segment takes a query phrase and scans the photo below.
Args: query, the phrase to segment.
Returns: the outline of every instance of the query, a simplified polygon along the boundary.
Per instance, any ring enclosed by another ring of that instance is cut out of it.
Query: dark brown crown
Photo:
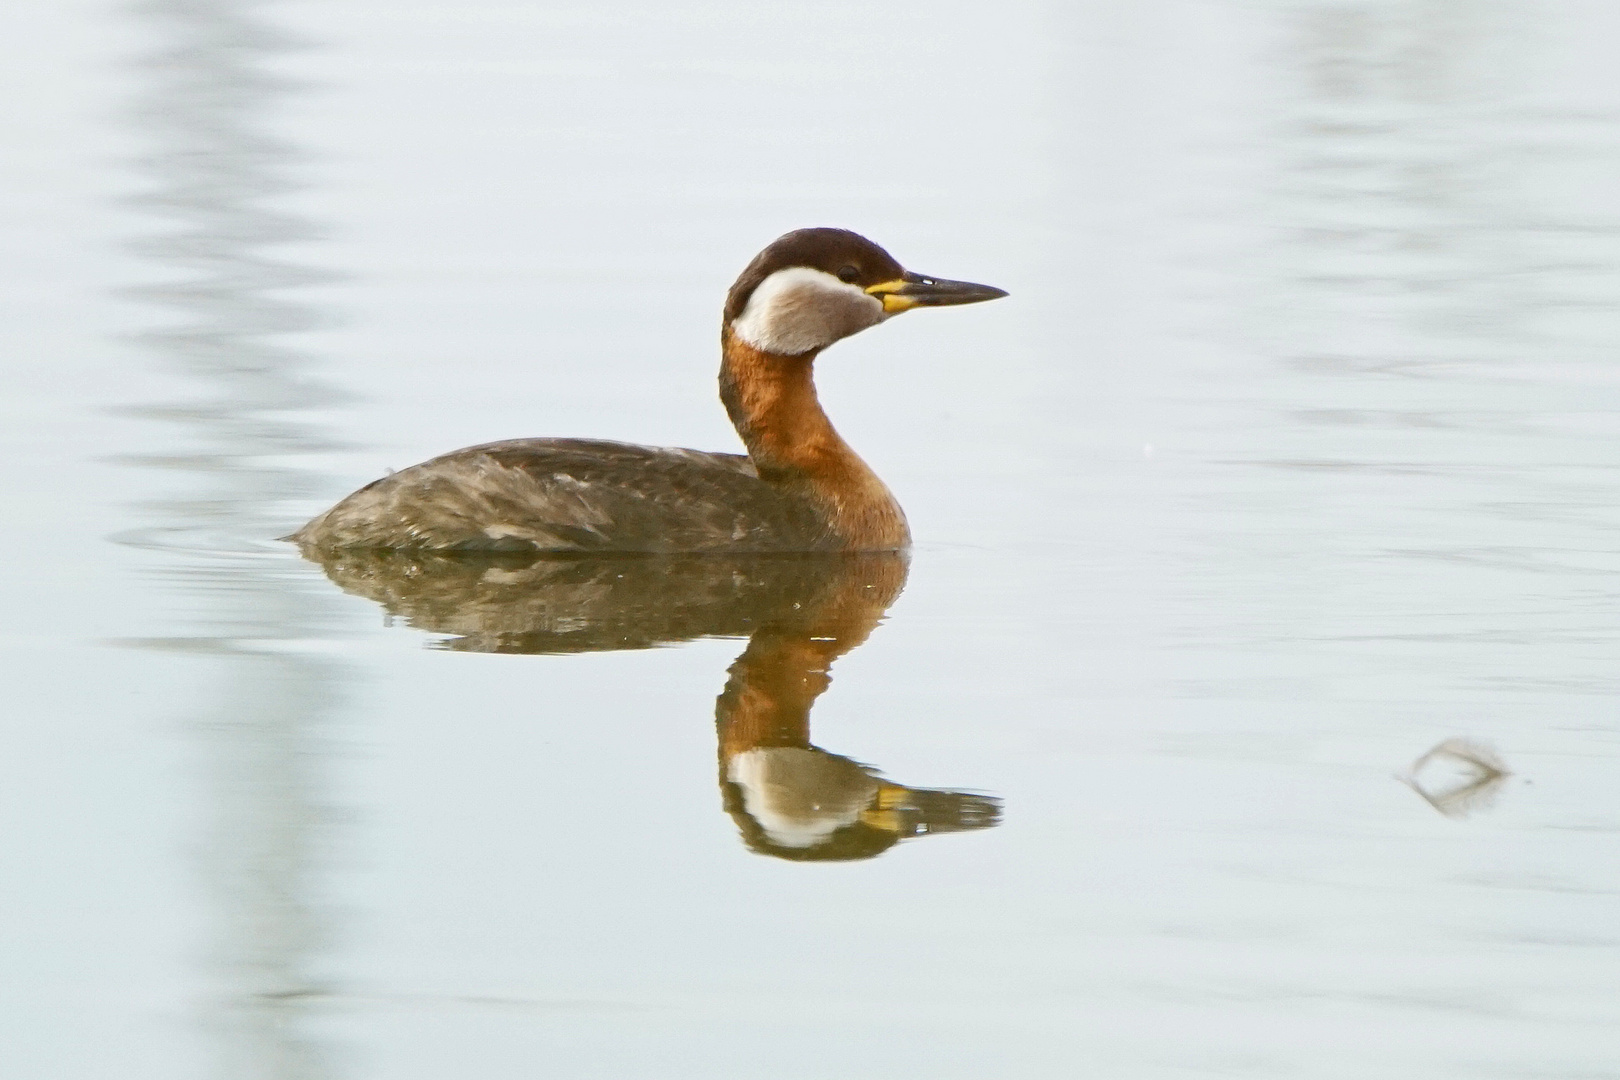
[[[839,228],[806,228],[787,233],[770,244],[753,259],[728,292],[723,321],[728,325],[741,314],[756,287],[776,271],[792,267],[806,267],[823,271],[862,288],[899,278],[904,271],[901,265],[884,249],[856,233]]]

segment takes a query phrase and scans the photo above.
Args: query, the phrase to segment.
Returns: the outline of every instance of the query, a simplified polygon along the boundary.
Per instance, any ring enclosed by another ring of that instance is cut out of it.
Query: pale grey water
[[[0,12],[6,313],[0,473],[12,551],[0,583],[10,704],[0,731],[0,1076],[31,1077],[1512,1077],[1620,1077],[1620,716],[1620,544],[1620,18],[1608,4],[1389,2],[928,5],[255,3],[161,0],[131,8],[69,1]],[[778,232],[807,223],[857,227],[921,271],[1000,284],[1013,296],[986,307],[912,315],[836,347],[819,365],[828,411],[905,502],[918,542],[905,591],[867,642],[840,659],[813,716],[814,743],[912,785],[979,791],[1004,801],[997,827],[903,842],[864,862],[797,864],[750,851],[715,788],[715,704],[742,640],[554,657],[463,652],[348,593],[272,539],[362,481],[454,446],[514,435],[575,434],[721,449],[736,445],[713,394],[718,301],[742,263]],[[1512,775],[1446,815],[1398,779],[1425,751],[1458,737],[1492,747]]]

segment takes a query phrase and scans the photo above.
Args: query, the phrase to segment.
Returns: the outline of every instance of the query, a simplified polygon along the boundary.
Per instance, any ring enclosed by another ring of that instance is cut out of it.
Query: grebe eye
[[[846,265],[838,271],[838,276],[842,282],[850,284],[856,283],[860,277],[860,272],[858,268],[852,265]]]

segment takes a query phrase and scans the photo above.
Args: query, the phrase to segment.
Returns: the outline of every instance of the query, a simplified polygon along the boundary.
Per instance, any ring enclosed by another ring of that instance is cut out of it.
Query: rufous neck
[[[762,477],[769,479],[812,478],[858,457],[837,433],[820,405],[813,379],[814,352],[791,357],[769,353],[743,342],[728,330],[723,335],[723,359],[720,379],[722,400],[732,421]]]
[[[721,398],[762,479],[800,488],[820,506],[830,532],[846,550],[897,550],[909,546],[910,536],[903,512],[885,485],[837,433],[820,406],[813,380],[814,352],[792,357],[767,353],[742,341],[727,328],[722,335],[723,359],[720,378]]]

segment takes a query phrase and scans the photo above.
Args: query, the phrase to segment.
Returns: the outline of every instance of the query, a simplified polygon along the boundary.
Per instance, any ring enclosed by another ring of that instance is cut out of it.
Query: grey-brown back
[[[288,538],[309,549],[362,548],[582,552],[811,551],[836,549],[839,545],[806,493],[792,485],[761,480],[747,456],[593,440],[519,439],[465,448],[392,474],[362,488]]]

